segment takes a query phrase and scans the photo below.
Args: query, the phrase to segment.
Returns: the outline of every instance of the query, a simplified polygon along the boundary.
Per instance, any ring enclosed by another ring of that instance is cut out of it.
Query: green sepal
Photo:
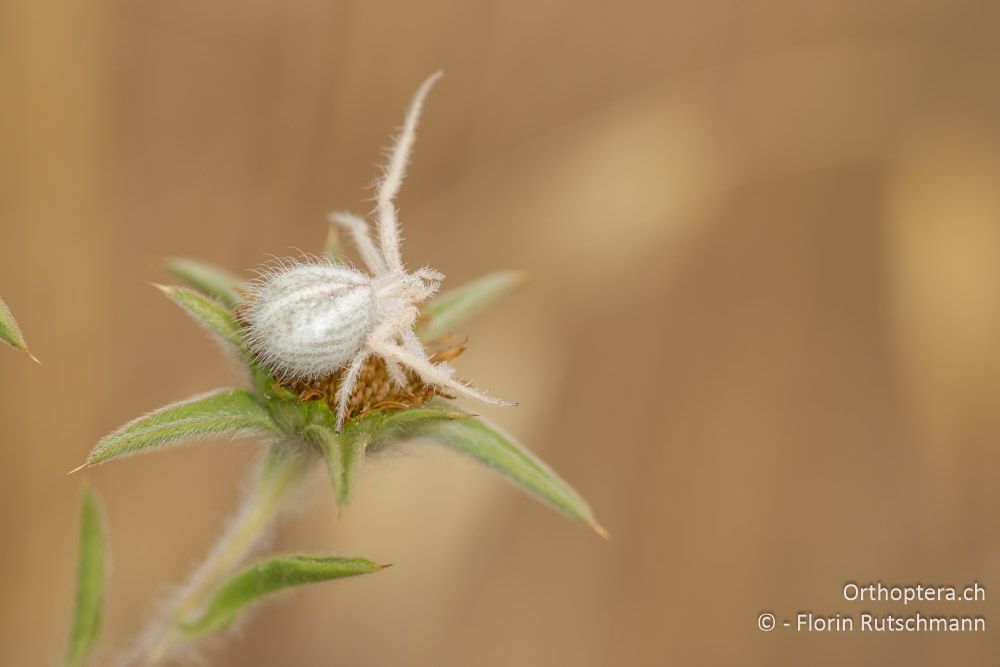
[[[268,368],[259,363],[253,363],[251,366],[251,381],[256,392],[261,396],[267,398],[277,397],[280,398],[294,398],[294,394],[281,386]]]
[[[386,567],[366,559],[334,556],[292,555],[268,558],[240,572],[220,586],[198,617],[190,620],[180,619],[179,625],[188,636],[195,637],[225,628],[235,620],[239,612],[255,601],[271,593],[295,586],[370,573]]]
[[[350,435],[337,434],[327,426],[312,423],[304,429],[304,436],[322,451],[335,497],[339,506],[344,507],[349,504],[364,462],[365,455],[370,436],[364,432],[356,432]]]
[[[265,403],[273,421],[286,433],[294,435],[302,434],[306,427],[312,424],[332,424],[334,420],[333,415],[326,403],[320,400],[308,400],[304,401],[296,394],[287,390],[279,384],[271,383],[264,394],[266,398]]]
[[[466,418],[466,414],[453,409],[443,401],[433,401],[425,406],[393,411],[376,410],[347,421],[340,435],[348,439],[365,438],[368,443],[365,449],[372,454],[399,442],[409,440],[423,428],[438,422]]]

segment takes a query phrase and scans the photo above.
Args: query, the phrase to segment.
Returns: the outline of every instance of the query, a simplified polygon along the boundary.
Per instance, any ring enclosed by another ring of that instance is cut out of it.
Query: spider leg
[[[370,355],[370,351],[366,349],[362,349],[352,360],[346,372],[342,377],[336,396],[337,402],[336,425],[336,432],[340,431],[346,415],[349,400],[354,388],[358,381],[358,377],[366,359]]]
[[[387,359],[394,360],[417,373],[424,382],[437,385],[451,390],[457,394],[491,405],[509,407],[516,406],[515,402],[507,401],[490,396],[455,379],[449,369],[441,368],[431,362],[426,358],[412,353],[402,347],[386,340],[378,340],[374,336],[369,339],[369,346],[372,351]]]
[[[384,323],[372,333],[371,338],[378,340],[392,341],[401,335],[405,338],[407,331],[416,340],[416,336],[413,332],[413,324],[418,314],[415,308],[410,311],[405,311]],[[409,381],[398,362],[388,358],[383,358],[386,368],[391,380],[401,389],[408,387]]]
[[[371,272],[376,276],[383,275],[387,272],[386,263],[373,241],[370,234],[369,227],[365,220],[353,214],[345,212],[333,212],[328,215],[328,220],[332,223],[336,224],[348,231],[362,259]]]
[[[408,328],[401,333],[402,344],[405,349],[412,354],[424,357],[427,357],[424,347],[415,333],[412,328]]]
[[[438,70],[422,83],[415,94],[406,113],[404,123],[397,136],[376,192],[376,217],[379,242],[385,262],[390,271],[401,271],[403,267],[400,248],[400,241],[396,207],[394,202],[402,183],[415,140],[415,130],[425,98],[433,84],[442,76],[443,72]]]
[[[401,367],[399,362],[388,358],[383,359],[390,377],[397,385],[400,389],[405,389],[409,383]],[[402,341],[404,348],[416,355],[426,357],[423,348],[412,329],[412,324],[405,329],[401,335]],[[416,347],[411,346],[414,341],[416,343]]]
[[[402,343],[403,348],[412,355],[424,358],[429,358],[425,349],[412,327],[410,327],[401,334]],[[435,363],[436,367],[446,372],[450,375],[454,375],[454,370],[448,363]]]
[[[399,363],[393,360],[387,359],[382,359],[385,363],[387,371],[391,379],[400,389],[404,389],[407,387],[408,381]]]

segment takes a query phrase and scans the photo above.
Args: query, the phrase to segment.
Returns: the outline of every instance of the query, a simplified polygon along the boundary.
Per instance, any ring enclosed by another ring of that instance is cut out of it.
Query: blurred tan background
[[[584,493],[614,538],[605,543],[476,466],[442,451],[419,449],[371,465],[351,509],[338,520],[327,488],[318,482],[309,504],[278,531],[272,549],[353,553],[397,566],[376,576],[299,590],[259,609],[238,635],[205,652],[211,665],[683,665],[998,664],[996,628],[979,635],[800,635],[756,630],[757,613],[915,611],[843,601],[844,582],[984,584],[990,597],[980,605],[920,605],[921,611],[978,614],[1000,624],[1000,351],[1000,5],[994,2],[565,2],[334,2],[322,0],[180,2],[4,0],[0,19],[0,292],[17,315],[41,368],[8,350],[0,355],[0,665],[45,665],[61,655],[69,621],[80,477],[65,477],[101,435],[147,409],[233,381],[235,376],[193,323],[144,282],[165,280],[161,258],[187,254],[242,271],[277,255],[321,248],[329,209],[365,210],[379,155],[419,80],[441,66],[448,74],[430,98],[401,205],[408,262],[440,268],[453,286],[493,268],[525,268],[531,279],[465,330],[473,344],[459,367],[483,388],[522,401],[519,409],[491,413]],[[233,508],[241,479],[258,454],[252,446],[219,442],[141,457],[90,471],[106,503],[115,561],[99,664],[108,664],[196,562]]]

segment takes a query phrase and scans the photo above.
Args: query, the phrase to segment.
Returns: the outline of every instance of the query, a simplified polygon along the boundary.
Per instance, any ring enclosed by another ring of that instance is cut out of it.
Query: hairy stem
[[[295,495],[315,459],[289,449],[281,443],[273,446],[256,483],[228,528],[221,536],[203,563],[182,587],[165,615],[155,620],[144,634],[144,638],[135,654],[125,661],[126,665],[157,665],[176,648],[188,640],[181,624],[183,620],[196,616],[203,608],[213,593],[260,542],[276,517]]]

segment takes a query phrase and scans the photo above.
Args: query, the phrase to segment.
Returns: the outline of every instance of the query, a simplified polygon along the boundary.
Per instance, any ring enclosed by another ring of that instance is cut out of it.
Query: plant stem
[[[158,665],[171,651],[188,639],[181,625],[185,618],[195,617],[209,600],[211,595],[252,551],[266,534],[273,520],[295,495],[315,459],[290,450],[283,442],[273,446],[256,483],[228,528],[222,535],[203,563],[183,586],[166,615],[156,620],[145,633],[145,638],[133,660],[127,660],[125,664]]]

